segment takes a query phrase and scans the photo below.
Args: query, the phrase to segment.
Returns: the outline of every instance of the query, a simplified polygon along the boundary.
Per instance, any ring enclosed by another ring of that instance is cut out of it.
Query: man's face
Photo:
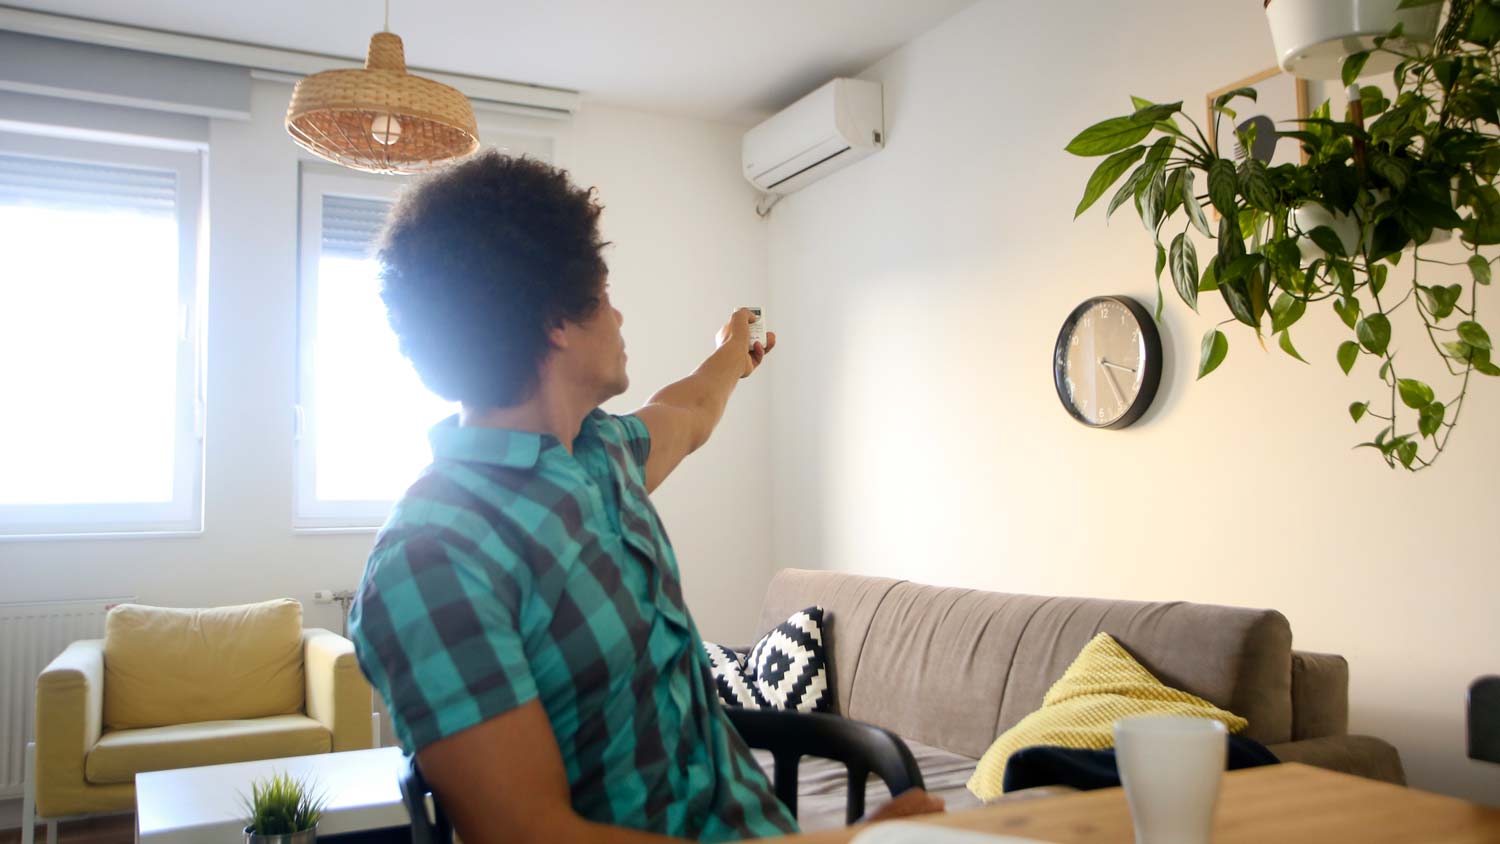
[[[623,314],[612,305],[607,286],[602,294],[599,306],[591,317],[580,323],[566,325],[568,344],[565,354],[570,377],[583,387],[594,389],[600,403],[624,392],[630,384],[626,370],[627,358],[622,334]]]

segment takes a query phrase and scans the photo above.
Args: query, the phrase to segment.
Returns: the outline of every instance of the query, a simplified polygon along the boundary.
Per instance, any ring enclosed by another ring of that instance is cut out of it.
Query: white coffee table
[[[400,748],[392,747],[143,773],[136,775],[137,841],[141,844],[201,844],[242,841],[245,814],[240,795],[249,793],[252,780],[282,772],[311,779],[328,800],[318,827],[320,837],[354,832],[410,826],[397,784],[404,760]]]

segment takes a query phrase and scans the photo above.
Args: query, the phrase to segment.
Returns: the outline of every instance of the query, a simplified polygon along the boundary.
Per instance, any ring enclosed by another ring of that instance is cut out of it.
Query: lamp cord
[[[389,9],[390,5],[389,0],[385,0],[384,7],[385,11],[384,22],[384,31],[389,33]]]

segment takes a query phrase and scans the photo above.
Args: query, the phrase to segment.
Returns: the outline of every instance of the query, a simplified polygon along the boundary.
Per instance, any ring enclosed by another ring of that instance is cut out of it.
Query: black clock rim
[[[1068,316],[1060,329],[1053,354],[1054,385],[1060,401],[1075,421],[1089,428],[1106,430],[1124,428],[1139,420],[1150,407],[1158,391],[1162,369],[1162,349],[1159,331],[1152,314],[1133,298],[1121,295],[1094,296],[1079,304]],[[1102,424],[1089,421],[1071,401],[1066,388],[1060,354],[1076,323],[1087,310],[1101,302],[1118,303],[1132,313],[1141,329],[1146,348],[1144,365],[1146,366],[1141,388],[1132,404],[1118,419]]]

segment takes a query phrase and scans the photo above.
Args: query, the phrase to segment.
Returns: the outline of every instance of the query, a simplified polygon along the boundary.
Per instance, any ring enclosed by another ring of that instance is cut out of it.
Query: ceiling
[[[582,91],[588,101],[751,124],[835,76],[854,74],[973,1],[964,0],[489,0],[391,0],[390,29],[403,37],[411,66]],[[16,7],[149,28],[349,57],[362,57],[370,35],[382,28],[383,0],[256,0],[247,4],[191,0],[0,0]]]

